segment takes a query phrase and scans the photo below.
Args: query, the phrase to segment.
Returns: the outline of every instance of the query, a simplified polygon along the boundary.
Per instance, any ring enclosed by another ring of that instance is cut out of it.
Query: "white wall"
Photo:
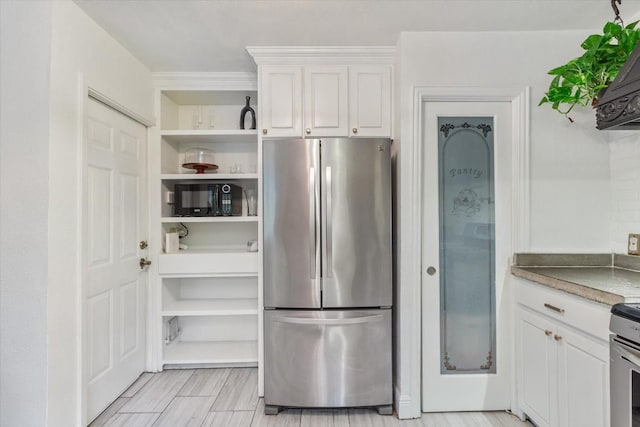
[[[610,223],[610,244],[614,253],[627,253],[627,241],[629,233],[640,234],[640,138],[637,131],[606,131],[605,134],[612,139],[609,145],[609,158],[611,174],[610,188],[611,208],[609,219]]]
[[[83,83],[98,91],[144,117],[153,117],[153,93],[150,71],[104,31],[71,1],[53,2],[50,119],[49,196],[49,275],[48,312],[49,353],[48,426],[68,426],[80,424],[81,351],[79,337],[81,322],[79,309],[80,297],[80,220],[81,172],[80,168],[82,136],[80,129],[82,121],[82,103],[86,95],[82,90]]]
[[[396,353],[398,394],[408,399],[405,416],[419,412],[419,354],[411,351],[419,340],[419,330],[413,326],[420,321],[420,266],[410,255],[415,251],[413,244],[419,235],[406,224],[411,223],[409,208],[414,201],[410,184],[410,156],[402,154],[410,151],[413,136],[413,92],[415,87],[505,87],[518,88],[531,87],[531,163],[530,252],[597,252],[610,250],[608,229],[609,187],[608,147],[601,133],[595,129],[594,112],[586,109],[573,115],[577,123],[573,124],[546,106],[536,107],[550,81],[547,71],[581,54],[580,44],[589,32],[559,31],[553,32],[514,32],[402,33],[398,43],[399,60],[397,74],[399,82],[396,107],[401,121],[399,135],[400,147],[398,161],[400,175],[397,205],[400,259],[396,273],[396,308],[399,312]]]
[[[45,425],[46,415],[47,372],[46,323],[47,288],[47,225],[49,133],[48,118],[51,6],[49,2],[0,1],[0,255],[0,426],[40,427]]]

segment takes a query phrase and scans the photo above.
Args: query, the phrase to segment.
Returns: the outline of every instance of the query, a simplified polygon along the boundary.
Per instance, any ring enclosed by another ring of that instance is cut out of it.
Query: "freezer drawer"
[[[374,310],[312,311],[265,310],[265,405],[295,407],[345,407],[390,405],[392,401],[391,309]]]

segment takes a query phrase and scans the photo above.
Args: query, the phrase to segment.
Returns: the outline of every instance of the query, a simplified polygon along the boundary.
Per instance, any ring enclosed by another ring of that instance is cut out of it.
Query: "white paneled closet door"
[[[148,251],[142,248],[141,241],[146,241],[147,227],[146,173],[146,128],[137,122],[94,100],[89,98],[86,128],[86,191],[83,196],[84,203],[85,225],[83,238],[85,271],[84,310],[86,314],[84,358],[87,396],[87,421],[92,420],[125,390],[144,371],[145,349],[145,308],[147,281],[146,269],[140,268],[140,260]]]

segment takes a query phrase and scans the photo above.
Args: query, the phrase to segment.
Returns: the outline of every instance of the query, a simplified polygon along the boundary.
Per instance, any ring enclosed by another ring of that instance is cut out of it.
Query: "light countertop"
[[[515,254],[515,265],[510,269],[513,275],[596,302],[609,305],[622,302],[640,302],[640,257],[633,257],[625,255],[599,254],[586,255],[582,254]]]

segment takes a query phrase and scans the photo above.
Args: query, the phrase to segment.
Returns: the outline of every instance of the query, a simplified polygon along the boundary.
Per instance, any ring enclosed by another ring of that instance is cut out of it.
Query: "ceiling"
[[[244,46],[354,46],[395,45],[399,33],[403,31],[480,31],[598,29],[614,16],[608,0],[316,0],[74,0],[88,15],[153,71],[255,71],[255,65]],[[622,17],[627,22],[640,16],[640,0],[625,0],[620,7]]]

